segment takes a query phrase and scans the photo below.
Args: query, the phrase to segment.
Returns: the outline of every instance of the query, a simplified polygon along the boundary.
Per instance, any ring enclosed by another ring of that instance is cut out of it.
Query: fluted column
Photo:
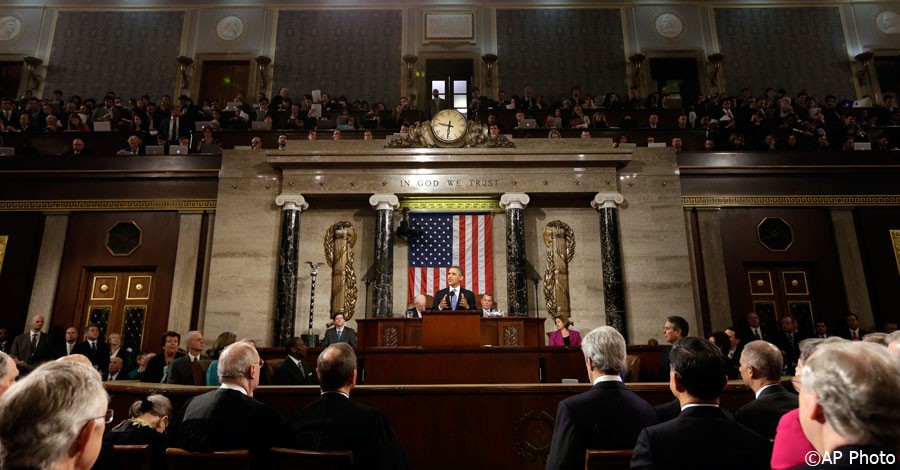
[[[508,315],[513,316],[526,316],[528,308],[526,276],[524,211],[531,198],[526,193],[506,193],[501,196],[500,205],[506,212],[507,223],[506,228],[507,291]]]
[[[368,201],[377,212],[374,264],[374,286],[372,314],[376,317],[392,317],[393,285],[393,248],[394,236],[392,220],[394,210],[399,207],[399,200],[395,194],[373,194]]]
[[[277,300],[273,342],[274,346],[285,346],[294,335],[296,314],[298,267],[300,216],[302,211],[308,209],[308,204],[303,196],[299,194],[282,194],[276,197],[276,205],[282,207],[282,216],[276,296]]]
[[[591,203],[592,207],[598,210],[600,218],[601,244],[602,278],[604,293],[605,312],[607,325],[614,327],[626,338],[628,338],[625,306],[624,285],[622,269],[620,236],[619,235],[618,205],[624,202],[623,196],[617,192],[604,192],[596,194]]]

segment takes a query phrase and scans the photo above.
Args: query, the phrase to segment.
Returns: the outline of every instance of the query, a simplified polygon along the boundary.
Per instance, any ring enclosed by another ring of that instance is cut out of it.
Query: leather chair
[[[319,470],[352,470],[353,466],[353,459],[351,451],[316,451],[280,448],[271,448],[271,460],[272,468],[278,470],[289,470],[303,468],[307,468]]]
[[[133,470],[151,470],[151,457],[149,445],[113,445],[116,455],[116,459],[120,468],[125,468]]]
[[[587,449],[585,456],[585,470],[625,470],[629,469],[632,456],[634,450],[609,450]]]
[[[640,364],[640,357],[635,355],[626,355],[626,368],[624,380],[626,382],[639,382]]]
[[[245,470],[250,468],[249,450],[236,450],[213,452],[206,453],[202,452],[191,452],[178,448],[168,448],[166,452],[167,456],[167,466],[169,470],[194,470],[202,468],[214,468],[217,470]]]

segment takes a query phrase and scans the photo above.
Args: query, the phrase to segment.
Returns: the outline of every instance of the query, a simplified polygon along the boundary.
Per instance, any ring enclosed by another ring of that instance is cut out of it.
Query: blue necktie
[[[455,290],[451,290],[450,292],[451,300],[451,309],[456,310],[457,305],[458,301],[458,297],[459,296],[455,295]]]

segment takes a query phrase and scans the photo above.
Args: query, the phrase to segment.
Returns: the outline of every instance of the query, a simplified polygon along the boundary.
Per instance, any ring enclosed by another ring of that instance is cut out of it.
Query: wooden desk
[[[423,338],[423,319],[409,319],[397,317],[387,318],[357,319],[358,351],[374,348],[393,347],[416,347],[425,345]],[[473,346],[536,347],[543,347],[545,342],[544,328],[545,318],[513,317],[479,318],[480,340]]]
[[[481,314],[477,311],[449,311],[427,311],[423,314],[422,325],[422,346],[427,347],[476,347],[481,346],[480,329],[480,322]]]

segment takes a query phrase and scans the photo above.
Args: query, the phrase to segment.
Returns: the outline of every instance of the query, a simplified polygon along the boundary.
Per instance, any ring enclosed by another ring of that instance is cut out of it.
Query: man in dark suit
[[[798,407],[798,397],[784,388],[781,384],[783,361],[782,354],[778,347],[765,341],[753,341],[746,346],[740,360],[740,373],[744,383],[754,391],[756,399],[740,408],[735,416],[736,420],[751,429],[765,439],[774,439],[779,421],[784,414]]]
[[[169,117],[162,119],[159,129],[159,139],[167,142],[173,145],[177,145],[181,137],[189,136],[191,131],[190,126],[189,119],[182,117],[181,109],[178,107],[173,107]]]
[[[803,361],[802,383],[799,401],[799,416],[804,434],[818,453],[819,460],[806,462],[812,464],[806,468],[897,468],[896,451],[900,436],[900,372],[897,361],[883,345],[866,342],[838,342],[819,345],[808,359]],[[831,461],[822,460],[826,455]]]
[[[91,362],[94,368],[102,374],[108,370],[110,355],[108,346],[100,338],[100,329],[98,324],[91,324],[86,328],[85,341],[77,343],[73,349],[73,354],[80,354],[86,356]]]
[[[464,277],[460,266],[452,266],[447,271],[447,277],[448,287],[437,291],[434,296],[432,309],[437,310],[471,310],[476,308],[475,296],[474,293],[461,287],[460,284]]]
[[[328,347],[319,355],[316,370],[322,392],[319,398],[300,411],[291,422],[291,448],[321,451],[352,450],[355,469],[407,469],[409,466],[402,448],[387,418],[379,411],[366,405],[349,400],[351,391],[355,386],[357,374],[356,357],[352,348],[345,344],[339,343]]]
[[[326,330],[324,337],[322,346],[324,347],[341,342],[347,343],[352,347],[356,347],[357,339],[355,331],[351,328],[345,326],[346,320],[344,313],[338,313],[333,317],[334,327]]]
[[[857,341],[860,340],[869,332],[860,328],[859,317],[853,313],[848,313],[846,316],[846,329],[842,330],[841,338]]]
[[[720,469],[726,461],[727,467],[733,469],[768,469],[767,451],[768,443],[751,430],[727,417],[718,406],[718,398],[727,381],[723,357],[720,348],[703,339],[688,337],[675,343],[671,352],[670,388],[679,400],[682,410],[678,417],[670,421],[645,428],[638,438],[631,463],[631,469]]]
[[[78,343],[78,338],[79,332],[74,326],[70,326],[65,332],[64,340],[56,346],[56,349],[52,356],[56,358],[67,356],[71,354],[75,351],[75,347]]]
[[[254,468],[269,468],[266,457],[270,447],[282,446],[287,430],[284,421],[275,409],[253,398],[252,394],[258,388],[261,369],[259,354],[251,344],[246,342],[236,342],[225,348],[219,358],[218,371],[221,387],[191,399],[184,407],[169,429],[170,446],[196,452],[207,452],[246,449],[250,451],[251,463]]]
[[[827,324],[823,321],[816,321],[814,325],[815,333],[814,337],[817,338],[826,339],[834,335],[828,334],[828,328]]]
[[[440,111],[447,108],[447,101],[441,98],[438,90],[433,88],[432,93],[432,98],[429,100],[428,115],[429,118],[434,116]]]
[[[653,406],[625,387],[620,376],[626,362],[626,343],[621,334],[612,327],[604,326],[593,330],[582,338],[582,350],[585,356],[585,364],[593,387],[588,391],[562,401],[558,407],[550,452],[546,466],[547,470],[583,468],[586,449],[632,449],[642,428],[656,424],[656,416]]]
[[[62,156],[71,156],[75,157],[82,156],[92,156],[92,152],[87,148],[82,138],[77,138],[73,139],[71,148],[59,155]]]
[[[413,307],[409,308],[405,313],[406,318],[422,318],[423,312],[425,311],[427,299],[425,295],[419,294],[414,297],[413,302]]]
[[[761,324],[759,316],[754,312],[749,312],[745,317],[746,324],[739,330],[738,336],[743,344],[747,344],[752,341],[757,340],[763,340],[775,343],[774,342],[774,335],[769,327]]]
[[[800,350],[799,343],[807,337],[799,330],[796,322],[791,315],[786,315],[780,320],[781,328],[781,333],[777,336],[778,341],[774,343],[784,353],[784,367],[783,371],[785,375],[793,375],[800,355]]]
[[[286,349],[288,357],[284,359],[275,370],[273,376],[273,385],[310,385],[315,383],[313,374],[313,370],[310,366],[304,359],[307,353],[307,346],[301,337],[293,337]]]
[[[187,334],[185,347],[187,354],[174,360],[170,365],[169,372],[166,383],[170,384],[193,385],[205,386],[205,371],[199,361],[210,359],[204,353],[205,345],[203,334],[198,331],[192,331]]]
[[[42,315],[36,315],[32,318],[30,331],[17,336],[13,341],[10,351],[10,355],[31,366],[36,366],[45,361],[51,359],[50,354],[52,351],[48,335],[42,331],[45,320]]]
[[[103,381],[108,381],[127,380],[128,378],[122,371],[124,363],[123,358],[116,356],[110,358],[108,370],[102,373],[103,377]]]
[[[689,334],[689,324],[683,317],[674,315],[667,317],[664,324],[663,335],[667,343],[673,344],[685,337]],[[669,356],[670,348],[666,348],[662,353],[660,368],[657,380],[663,382],[668,381],[670,370]]]

